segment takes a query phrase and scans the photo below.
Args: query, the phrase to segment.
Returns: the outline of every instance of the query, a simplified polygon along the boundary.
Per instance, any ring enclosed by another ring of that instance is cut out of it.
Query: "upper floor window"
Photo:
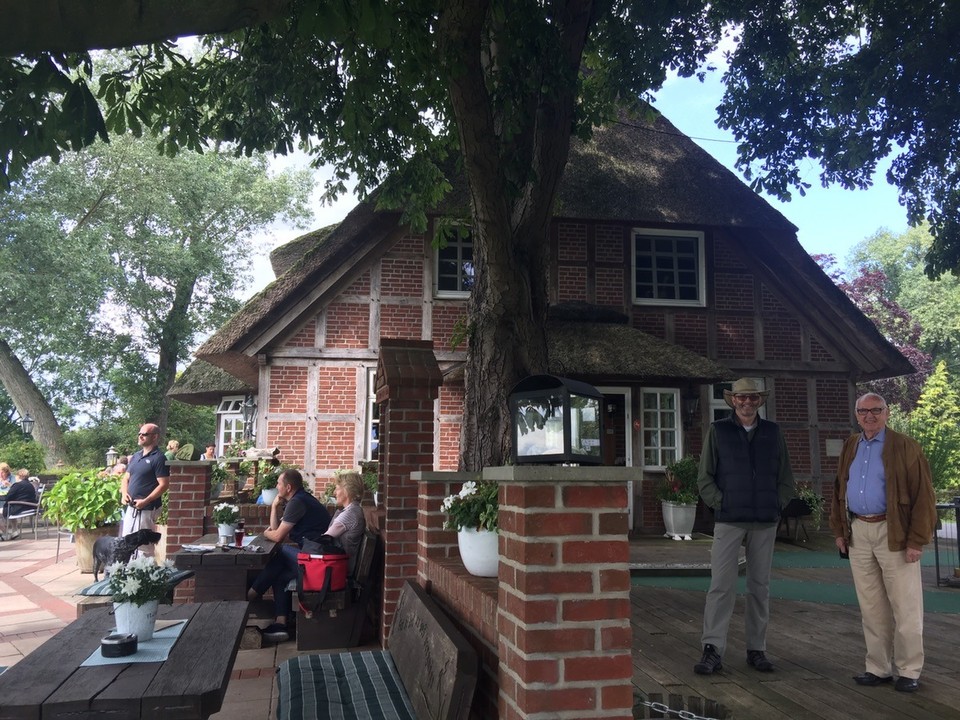
[[[679,390],[666,388],[650,388],[641,390],[642,425],[642,445],[643,467],[648,468],[663,468],[677,460],[681,455],[680,417],[679,406]]]
[[[704,233],[691,231],[647,230],[638,229],[633,232],[633,299],[636,304],[703,305],[705,301],[704,283]]]
[[[466,297],[473,287],[475,269],[473,259],[473,248],[472,235],[469,230],[461,226],[446,229],[438,235],[439,246],[435,249],[435,285],[436,295],[442,297]]]

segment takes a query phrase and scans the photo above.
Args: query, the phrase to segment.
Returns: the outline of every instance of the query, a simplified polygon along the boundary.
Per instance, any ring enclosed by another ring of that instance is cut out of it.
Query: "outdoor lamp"
[[[247,394],[241,408],[244,425],[244,438],[249,440],[252,436],[252,424],[256,412],[257,406],[252,394]]]
[[[111,446],[106,453],[106,466],[111,468],[116,466],[118,457],[118,453],[115,448]]]
[[[34,429],[35,421],[29,413],[26,413],[21,420],[21,425],[23,433],[28,436],[32,435],[33,429]]]
[[[579,381],[548,375],[534,375],[522,380],[512,389],[509,400],[513,446],[513,461],[517,464],[555,464],[562,463],[592,465],[603,464],[601,441],[604,396],[593,386]]]

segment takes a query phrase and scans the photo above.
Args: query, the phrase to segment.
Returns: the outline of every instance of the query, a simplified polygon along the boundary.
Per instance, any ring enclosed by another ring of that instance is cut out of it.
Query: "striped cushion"
[[[105,578],[101,580],[81,589],[75,594],[83,596],[109,596],[112,594],[109,588],[109,578]],[[194,570],[179,570],[172,575],[169,584],[172,588],[184,580],[193,576]]]
[[[390,655],[388,651],[364,651],[347,653],[303,655],[290,658],[278,667],[278,699],[277,720],[313,720],[320,717],[336,720],[417,720]]]

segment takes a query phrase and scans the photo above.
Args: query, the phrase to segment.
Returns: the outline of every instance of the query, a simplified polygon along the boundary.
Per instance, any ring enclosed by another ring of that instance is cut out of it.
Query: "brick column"
[[[629,550],[627,532],[627,482],[636,474],[634,469],[537,466],[486,468],[482,476],[500,483],[500,563],[498,600],[499,720],[530,718],[632,718],[631,652]]]
[[[430,341],[396,340],[382,339],[376,378],[376,397],[380,407],[380,438],[379,455],[380,485],[385,514],[382,530],[385,551],[381,637],[386,644],[403,582],[417,577],[418,510],[418,485],[411,478],[411,472],[433,470],[434,444],[434,401],[438,396],[442,378]]]
[[[210,462],[193,462],[173,461],[169,463],[170,477],[167,530],[167,541],[168,557],[182,545],[194,541],[204,534],[204,517],[210,494]],[[194,584],[192,579],[180,583],[175,590],[174,598],[176,602],[192,602],[194,595]]]

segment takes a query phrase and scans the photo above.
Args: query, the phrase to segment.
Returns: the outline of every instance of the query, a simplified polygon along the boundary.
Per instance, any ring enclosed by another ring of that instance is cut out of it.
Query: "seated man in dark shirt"
[[[7,519],[12,515],[16,515],[24,511],[34,509],[30,506],[21,503],[37,503],[38,499],[36,489],[29,480],[29,470],[22,469],[17,472],[17,481],[12,484],[6,495],[2,513],[3,517],[3,525],[2,532],[5,536],[7,529]]]
[[[275,543],[287,543],[288,539],[297,545],[283,544],[256,578],[248,592],[248,600],[259,600],[268,588],[273,587],[276,621],[264,630],[264,638],[281,642],[290,638],[287,623],[291,608],[286,586],[297,577],[297,555],[304,540],[318,540],[330,525],[330,515],[322,503],[303,489],[303,477],[297,469],[287,469],[279,477],[277,486],[278,496],[271,505],[270,525],[262,535]]]

